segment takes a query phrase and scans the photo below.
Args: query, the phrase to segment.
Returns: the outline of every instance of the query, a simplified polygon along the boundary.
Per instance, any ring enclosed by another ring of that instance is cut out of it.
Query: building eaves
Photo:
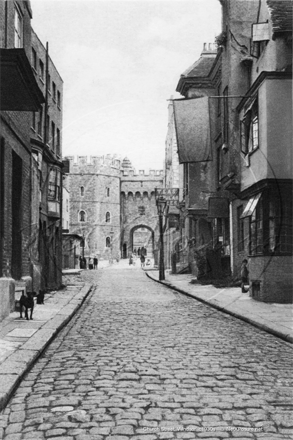
[[[207,50],[205,42],[203,51],[201,54],[200,58],[196,61],[181,75],[178,83],[176,89],[176,91],[183,95],[185,95],[191,87],[200,88],[214,88],[213,79],[213,75],[211,75],[215,65],[220,56],[220,52],[216,49],[209,45]]]
[[[215,58],[215,56],[211,56],[213,57],[201,57],[180,76],[187,77],[206,77],[209,73],[214,62]]]
[[[292,36],[293,11],[293,5],[292,0],[267,0],[267,5],[271,16],[273,33],[273,38],[278,34],[287,34]]]

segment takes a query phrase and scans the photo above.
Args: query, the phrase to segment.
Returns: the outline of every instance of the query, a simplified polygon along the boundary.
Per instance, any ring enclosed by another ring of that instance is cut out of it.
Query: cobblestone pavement
[[[83,276],[97,284],[94,291],[74,318],[53,342],[22,382],[15,395],[0,417],[0,432],[5,440],[32,439],[69,440],[140,440],[205,438],[210,440],[227,438],[272,440],[293,438],[291,373],[292,349],[288,344],[243,322],[215,310],[191,298],[186,297],[148,279],[141,270],[133,271],[108,268],[100,271],[83,272]]]

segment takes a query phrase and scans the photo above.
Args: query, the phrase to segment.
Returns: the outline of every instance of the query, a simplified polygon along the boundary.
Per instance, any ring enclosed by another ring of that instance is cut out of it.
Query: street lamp
[[[159,223],[160,243],[160,248],[159,269],[159,280],[165,280],[164,259],[164,251],[163,230],[163,217],[165,208],[167,203],[164,197],[158,197],[156,202],[159,218]]]

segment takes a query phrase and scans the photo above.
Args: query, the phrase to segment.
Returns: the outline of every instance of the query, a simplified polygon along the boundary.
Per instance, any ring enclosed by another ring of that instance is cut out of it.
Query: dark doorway
[[[5,147],[4,138],[1,138],[0,145],[0,277],[4,276],[3,275],[3,259],[4,237],[4,186],[4,180],[5,182],[4,175],[4,149]]]
[[[5,143],[4,138],[1,138],[0,147],[0,277],[4,276],[3,275],[3,258],[4,238],[4,185],[4,161]]]
[[[11,199],[12,207],[12,250],[11,269],[11,273],[12,277],[16,279],[20,279],[22,274],[22,160],[13,150],[12,155],[12,201]],[[28,206],[27,209],[31,209]]]
[[[127,257],[127,243],[124,243],[123,246],[123,258],[126,259]]]

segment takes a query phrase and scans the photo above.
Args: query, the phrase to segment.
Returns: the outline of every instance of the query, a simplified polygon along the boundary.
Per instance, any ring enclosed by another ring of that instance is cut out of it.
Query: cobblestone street
[[[4,440],[34,439],[95,440],[140,440],[205,438],[210,439],[234,438],[243,439],[293,439],[292,402],[292,349],[289,344],[252,326],[169,289],[149,279],[141,269],[133,270],[121,269],[117,266],[95,271],[84,271],[82,277],[95,284],[95,288],[79,311],[52,343],[22,382],[14,396],[0,417],[0,427],[4,427]]]

